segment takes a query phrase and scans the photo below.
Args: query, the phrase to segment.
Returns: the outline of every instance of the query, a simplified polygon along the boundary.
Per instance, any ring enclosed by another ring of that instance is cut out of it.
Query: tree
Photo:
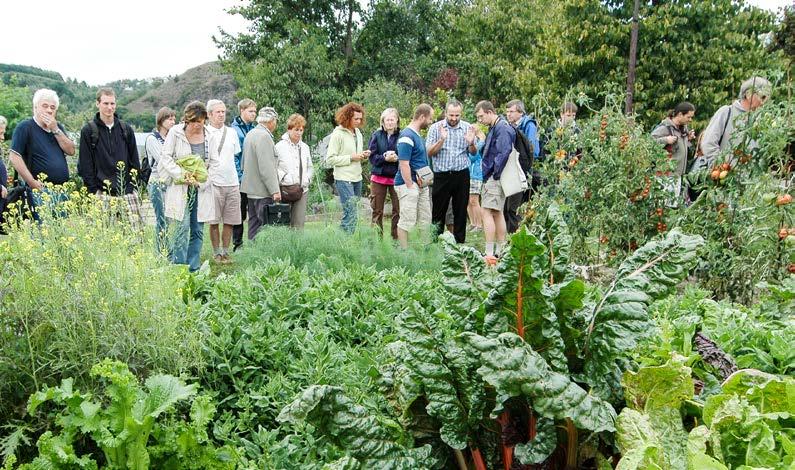
[[[32,93],[28,88],[9,86],[0,82],[0,116],[4,116],[8,121],[8,125],[6,129],[6,137],[10,138],[17,123],[30,117],[32,113]]]
[[[307,140],[318,137],[313,127],[315,121],[320,119],[323,123],[345,96],[337,83],[343,68],[342,58],[329,52],[326,46],[323,32],[294,21],[286,24],[286,37],[268,46],[262,46],[251,61],[239,56],[226,61],[225,65],[233,74],[239,83],[238,96],[249,96],[262,105],[273,106],[282,117],[294,111],[302,114],[307,120]]]

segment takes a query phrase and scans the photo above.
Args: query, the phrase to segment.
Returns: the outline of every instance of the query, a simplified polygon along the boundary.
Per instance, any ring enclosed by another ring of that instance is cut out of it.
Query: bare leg
[[[398,238],[400,245],[403,249],[407,249],[408,247],[408,232],[398,227],[397,232]]]
[[[229,251],[233,229],[233,225],[224,224],[222,234],[222,247],[227,254]],[[215,227],[217,232],[218,227],[217,225],[213,227]],[[211,228],[211,235],[212,233],[212,226]]]
[[[209,230],[210,237],[212,246],[214,253],[218,250],[220,243],[219,228],[219,224],[211,224]]]
[[[471,194],[469,197],[468,205],[467,209],[471,224],[475,227],[482,227],[481,209],[479,201],[479,195],[475,194]]]

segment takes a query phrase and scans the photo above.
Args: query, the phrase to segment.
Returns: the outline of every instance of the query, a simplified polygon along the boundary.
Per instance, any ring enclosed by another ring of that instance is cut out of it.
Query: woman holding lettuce
[[[201,266],[200,257],[203,239],[203,222],[214,220],[215,205],[213,195],[213,187],[207,178],[207,168],[211,159],[218,158],[219,144],[210,132],[205,129],[205,122],[208,115],[205,107],[201,102],[193,101],[185,106],[181,123],[174,125],[168,133],[160,156],[158,174],[162,182],[167,184],[164,202],[164,211],[169,224],[177,228],[168,231],[167,242],[169,248],[169,259],[176,264],[187,264],[191,272],[197,271]]]

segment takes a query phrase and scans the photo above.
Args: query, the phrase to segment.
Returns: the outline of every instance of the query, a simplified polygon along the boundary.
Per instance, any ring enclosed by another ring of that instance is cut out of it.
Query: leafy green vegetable
[[[389,430],[396,428],[396,424],[378,419],[362,406],[354,404],[339,387],[315,385],[306,389],[290,404],[283,409],[277,419],[295,425],[305,422],[310,424],[340,447],[349,451],[351,459],[342,460],[330,468],[345,468],[368,469],[373,468],[413,470],[427,468],[432,447],[427,445],[419,448],[412,448],[396,441],[394,434]]]
[[[183,171],[183,178],[179,179],[174,182],[177,184],[184,184],[188,177],[195,179],[198,183],[205,183],[208,178],[207,164],[205,162],[199,155],[192,154],[176,158],[176,163]]]
[[[599,302],[594,304],[585,342],[585,359],[584,378],[591,386],[594,393],[605,399],[616,399],[619,392],[613,379],[623,370],[618,362],[636,347],[639,340],[654,331],[647,311],[651,302],[668,294],[687,274],[696,261],[698,248],[704,243],[701,237],[685,235],[673,229],[663,238],[647,243],[621,264],[611,285]]]

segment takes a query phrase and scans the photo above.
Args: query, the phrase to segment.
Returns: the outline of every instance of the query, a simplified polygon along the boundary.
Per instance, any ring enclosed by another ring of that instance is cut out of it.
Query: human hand
[[[276,202],[278,203],[281,202],[281,193],[279,192],[272,194],[272,199]]]
[[[448,131],[447,127],[443,124],[441,124],[440,127],[439,131],[440,135],[440,140],[446,140],[446,139],[448,136]]]
[[[476,135],[475,130],[473,126],[470,126],[467,130],[465,137],[466,142],[468,145],[472,145],[474,143]]]
[[[7,197],[8,192],[5,186],[0,186],[0,198],[4,198],[3,199]]]
[[[40,191],[44,189],[44,186],[42,182],[37,180],[32,180],[34,181],[30,184],[28,185],[34,190],[38,190]]]
[[[689,130],[688,135],[688,139],[691,140],[695,140],[696,138],[696,134],[694,130]]]
[[[368,150],[364,150],[362,153],[362,156],[365,158],[369,158],[370,154],[371,156],[371,152],[368,148]]]
[[[666,137],[666,142],[669,144],[673,144],[677,141],[677,137],[672,135]]]

